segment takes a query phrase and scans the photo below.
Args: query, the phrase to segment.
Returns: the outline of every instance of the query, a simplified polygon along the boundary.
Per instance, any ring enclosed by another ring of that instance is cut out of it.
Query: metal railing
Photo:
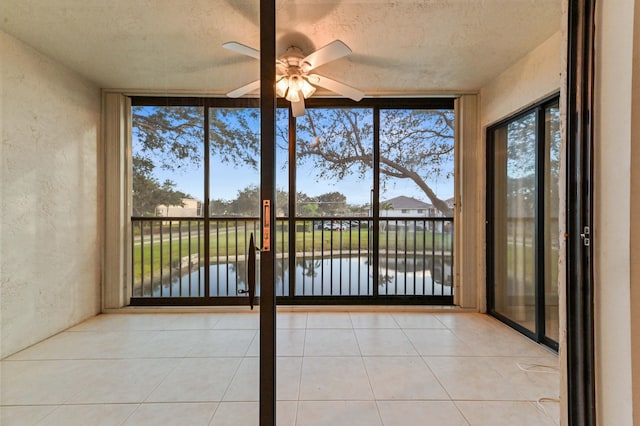
[[[296,268],[295,289],[295,296],[373,296],[373,249],[371,232],[373,221],[369,218],[356,217],[330,218],[296,218],[296,249],[295,264]]]
[[[200,296],[204,295],[204,277],[200,267],[204,262],[204,219],[164,218],[132,218],[132,236],[131,240],[132,268],[132,297],[161,297]]]
[[[416,218],[390,217],[380,218],[374,230],[374,219],[358,217],[335,217],[331,218],[299,217],[294,220],[277,218],[275,234],[276,266],[276,295],[285,297],[330,296],[370,297],[385,296],[453,296],[453,218]],[[207,232],[204,218],[154,217],[150,218],[132,218],[132,285],[131,289],[132,299],[202,298],[236,297],[247,288],[247,260],[245,256],[251,232],[259,242],[259,218],[234,217],[210,218]],[[261,292],[258,279],[256,295]]]
[[[453,218],[430,218],[410,219],[398,217],[390,217],[380,220],[381,231],[380,236],[379,271],[379,294],[394,295],[420,295],[453,296]]]

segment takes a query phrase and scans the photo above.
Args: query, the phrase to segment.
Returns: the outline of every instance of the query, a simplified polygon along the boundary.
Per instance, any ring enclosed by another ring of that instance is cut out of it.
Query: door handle
[[[248,252],[247,259],[247,290],[238,290],[238,294],[248,294],[249,298],[249,304],[252,311],[254,306],[255,293],[256,279],[256,252],[257,250],[254,242],[253,233],[251,233],[250,236]]]
[[[270,251],[270,219],[271,209],[270,200],[265,199],[263,201],[262,222],[263,220],[262,231],[262,251]]]

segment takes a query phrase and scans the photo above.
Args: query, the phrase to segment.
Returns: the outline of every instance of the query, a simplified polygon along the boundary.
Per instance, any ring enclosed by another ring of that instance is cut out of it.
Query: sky
[[[309,196],[316,196],[330,192],[340,192],[347,196],[347,202],[351,204],[360,205],[369,203],[373,186],[372,172],[366,180],[354,176],[348,177],[341,181],[321,180],[317,178],[312,166],[306,164],[297,171],[297,192],[303,192]],[[259,172],[251,168],[240,169],[231,164],[217,163],[211,166],[211,199],[222,199],[228,201],[236,198],[238,191],[252,185],[259,186]],[[159,170],[155,174],[161,182],[168,178],[177,183],[176,188],[201,200],[204,198],[203,167],[175,172],[170,172]],[[428,202],[425,194],[412,182],[405,179],[389,182],[381,196],[382,201],[402,195],[411,197]],[[432,182],[433,188],[441,199],[453,197],[453,181],[442,179],[440,182]],[[277,169],[276,182],[277,189],[288,190],[288,178],[280,163]]]
[[[313,197],[330,192],[339,192],[347,196],[347,203],[353,205],[362,205],[370,203],[373,186],[373,171],[368,172],[365,178],[358,176],[350,175],[339,181],[332,179],[320,179],[311,161],[306,161],[298,165],[297,176],[297,191]],[[250,167],[238,167],[232,164],[218,161],[214,158],[210,164],[211,173],[210,177],[211,199],[220,199],[228,201],[236,198],[238,192],[247,187],[259,185],[259,171]],[[204,168],[202,160],[199,165],[187,165],[175,170],[163,170],[158,167],[154,170],[154,174],[161,183],[168,179],[176,183],[176,189],[201,200],[204,200]],[[402,195],[429,202],[423,191],[418,188],[416,184],[408,179],[396,179],[388,182],[383,189],[380,197],[381,201],[387,200]],[[278,146],[276,154],[276,189],[287,191],[288,187],[288,179],[286,167],[287,153],[284,148]],[[439,180],[428,182],[441,199],[446,199],[453,196],[453,179],[446,179],[440,176]],[[133,150],[134,154],[140,145],[136,139],[134,130]],[[446,166],[452,171],[453,164]]]

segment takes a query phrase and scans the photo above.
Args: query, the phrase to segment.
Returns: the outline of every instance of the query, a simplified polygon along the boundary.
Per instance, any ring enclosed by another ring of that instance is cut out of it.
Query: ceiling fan
[[[286,98],[291,103],[293,116],[298,117],[304,115],[305,111],[304,99],[309,98],[316,90],[316,85],[359,102],[365,96],[361,91],[329,78],[310,72],[318,67],[332,61],[349,55],[352,51],[346,44],[339,40],[336,40],[304,57],[302,50],[294,46],[289,47],[284,55],[276,59],[276,92],[278,96]],[[237,42],[228,42],[223,44],[223,48],[258,59],[260,58],[260,51]],[[261,82],[257,80],[227,93],[227,96],[234,98],[242,96],[259,88]]]

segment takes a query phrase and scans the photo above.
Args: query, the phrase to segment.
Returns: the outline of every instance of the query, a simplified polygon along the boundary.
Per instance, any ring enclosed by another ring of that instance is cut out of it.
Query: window
[[[310,99],[304,116],[292,118],[287,107],[276,109],[276,224],[273,237],[277,259],[276,292],[281,301],[301,297],[348,296],[369,297],[423,296],[444,305],[453,302],[453,241],[451,210],[446,201],[452,194],[454,122],[453,99],[368,99],[354,105],[339,99]],[[259,111],[256,101],[213,98],[174,98],[136,97],[132,99],[132,148],[130,152],[132,184],[132,304],[150,303],[142,299],[165,299],[168,303],[219,304],[231,303],[247,287],[245,255],[250,237],[259,237],[260,191],[260,140]],[[430,219],[423,213],[433,206],[442,216]]]

